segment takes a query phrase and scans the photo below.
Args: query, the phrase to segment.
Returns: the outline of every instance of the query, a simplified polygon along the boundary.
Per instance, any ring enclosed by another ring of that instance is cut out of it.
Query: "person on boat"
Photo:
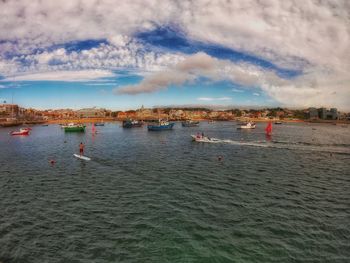
[[[204,138],[204,132],[202,132],[202,138]]]
[[[201,138],[201,136],[199,132],[198,132],[196,137],[199,139]]]
[[[82,155],[84,154],[84,149],[85,145],[81,142],[79,146],[79,150],[81,156]]]

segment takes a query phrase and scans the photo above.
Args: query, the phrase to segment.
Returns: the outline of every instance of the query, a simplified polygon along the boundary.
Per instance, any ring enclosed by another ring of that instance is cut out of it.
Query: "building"
[[[81,118],[102,118],[106,116],[106,112],[105,109],[99,109],[95,107],[93,108],[89,108],[81,109],[76,111],[77,116]]]
[[[321,108],[318,110],[319,114],[319,118],[325,120],[334,120],[338,119],[338,112],[336,108],[332,108],[329,110],[328,110],[325,108]]]
[[[309,113],[308,115],[309,119],[315,119],[319,118],[318,110],[315,108],[309,108]]]
[[[318,118],[324,120],[337,120],[339,116],[338,112],[336,108],[332,108],[329,110],[327,110],[327,109],[323,107],[318,109],[314,108],[309,108],[308,113],[309,120],[310,119],[316,119]]]
[[[19,106],[16,104],[0,104],[0,115],[5,116],[11,117],[15,117],[18,116],[19,112]]]
[[[334,120],[338,119],[339,115],[337,109],[335,108],[331,108],[329,112],[329,115],[332,120]]]

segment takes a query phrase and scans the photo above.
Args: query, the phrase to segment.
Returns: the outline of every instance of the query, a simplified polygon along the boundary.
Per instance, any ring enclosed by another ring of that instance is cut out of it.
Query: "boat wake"
[[[339,144],[324,144],[297,142],[296,143],[292,142],[270,141],[241,141],[226,139],[221,139],[215,138],[215,141],[202,141],[209,143],[219,143],[235,145],[239,146],[258,147],[268,148],[285,149],[292,150],[311,151],[316,152],[333,153],[350,155],[350,149],[349,145]]]

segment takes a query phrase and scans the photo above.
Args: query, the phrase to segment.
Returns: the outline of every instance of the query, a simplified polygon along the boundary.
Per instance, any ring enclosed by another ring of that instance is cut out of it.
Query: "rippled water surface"
[[[264,136],[264,124],[258,124],[257,129],[249,131],[238,131],[234,122],[219,122],[212,124],[203,122],[199,128],[182,128],[178,122],[173,131],[161,132],[147,132],[146,128],[122,129],[119,123],[112,123],[98,128],[98,134],[92,136],[89,126],[85,134],[65,134],[57,124],[46,127],[35,126],[29,137],[12,137],[8,135],[10,129],[0,128],[0,262],[245,262],[350,262],[350,128],[324,124],[286,124],[274,126],[274,133],[270,139]],[[200,144],[191,141],[190,135],[202,130],[206,135],[220,139],[219,143]],[[93,159],[87,162],[72,157],[81,141],[86,144],[86,155]],[[50,165],[49,159],[55,159],[56,165]],[[219,154],[224,158],[219,161]]]

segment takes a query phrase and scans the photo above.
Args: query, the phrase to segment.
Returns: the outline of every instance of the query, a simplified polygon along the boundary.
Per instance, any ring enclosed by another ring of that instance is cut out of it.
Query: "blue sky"
[[[20,0],[16,5],[9,3],[0,3],[0,25],[3,29],[0,33],[0,101],[14,102],[26,107],[43,108],[64,108],[103,107],[117,110],[134,109],[143,105],[147,107],[173,105],[197,105],[231,107],[249,106],[253,107],[280,106],[305,108],[311,106],[332,106],[348,110],[348,99],[350,99],[349,80],[349,29],[348,17],[342,11],[345,7],[341,1],[326,1],[321,4],[311,3],[312,7],[301,2],[292,6],[272,0],[263,2],[254,0],[216,3],[160,1],[136,1],[132,3],[126,1],[118,7],[107,1],[96,3],[72,1],[68,4],[43,3],[35,0],[30,3]],[[57,17],[63,18],[61,23],[57,23]],[[334,40],[338,46],[334,50]]]

